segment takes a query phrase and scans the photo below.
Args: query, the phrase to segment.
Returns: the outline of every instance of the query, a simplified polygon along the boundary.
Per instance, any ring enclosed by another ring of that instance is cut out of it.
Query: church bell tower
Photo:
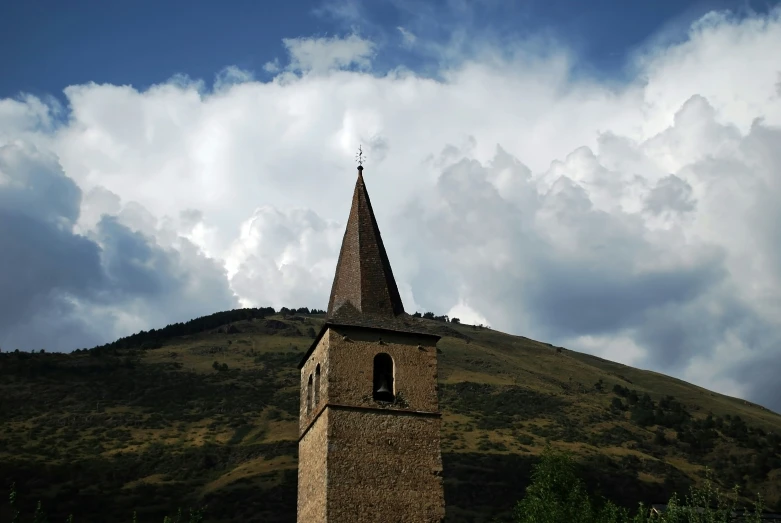
[[[445,515],[440,444],[441,415],[438,410],[436,345],[440,337],[426,332],[416,320],[405,313],[362,176],[363,167],[359,166],[352,204],[338,261],[324,326],[300,363],[301,379],[297,523],[440,523]]]

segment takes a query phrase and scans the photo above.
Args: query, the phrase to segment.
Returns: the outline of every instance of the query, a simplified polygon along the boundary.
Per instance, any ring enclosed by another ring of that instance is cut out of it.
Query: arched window
[[[394,364],[390,355],[385,353],[380,353],[375,356],[374,360],[373,383],[373,396],[375,400],[380,401],[393,402],[395,398],[394,369]]]
[[[314,389],[314,404],[316,408],[319,405],[320,395],[321,369],[320,364],[317,364],[315,372]]]
[[[306,414],[309,415],[312,409],[312,397],[313,379],[311,373],[308,380],[307,388],[306,409]]]

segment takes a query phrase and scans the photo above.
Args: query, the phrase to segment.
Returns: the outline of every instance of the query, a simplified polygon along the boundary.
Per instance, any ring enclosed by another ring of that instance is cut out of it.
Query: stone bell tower
[[[297,522],[302,523],[440,523],[445,516],[440,445],[441,416],[438,410],[436,344],[440,337],[426,332],[415,320],[405,313],[373,212],[362,174],[363,167],[358,167],[358,177],[331,293],[325,324],[299,365],[301,376]]]

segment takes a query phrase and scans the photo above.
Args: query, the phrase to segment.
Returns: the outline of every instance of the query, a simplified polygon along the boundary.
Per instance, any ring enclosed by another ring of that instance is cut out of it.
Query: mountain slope
[[[275,315],[270,308],[228,312],[127,338],[101,348],[70,354],[0,354],[0,478],[7,484],[15,480],[22,497],[32,503],[40,496],[51,515],[61,517],[72,511],[78,521],[129,521],[134,508],[142,521],[157,521],[180,505],[209,504],[210,521],[295,521],[298,395],[299,379],[296,364],[324,320],[320,314]],[[524,338],[466,325],[420,320],[443,337],[439,344],[440,396],[443,417],[442,444],[448,521],[488,521],[492,516],[506,514],[527,484],[529,469],[547,442],[577,455],[589,486],[634,509],[638,501],[659,503],[703,477],[705,465],[715,469],[717,478],[728,487],[735,483],[763,495],[771,507],[781,504],[781,416],[756,405],[721,395],[657,373],[644,371]]]

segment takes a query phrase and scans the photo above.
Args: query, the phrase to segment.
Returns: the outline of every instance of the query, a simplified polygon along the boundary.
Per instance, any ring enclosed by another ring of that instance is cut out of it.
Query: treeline
[[[461,320],[456,317],[452,317],[452,318],[447,315],[437,315],[432,312],[427,312],[421,313],[417,311],[411,315],[416,318],[422,318],[446,323],[461,324]],[[471,326],[475,330],[483,329],[484,328],[488,329],[492,328],[488,325],[479,324]]]
[[[290,316],[298,314],[313,315],[324,315],[327,311],[319,309],[310,309],[306,307],[295,308],[281,307],[278,311],[271,307],[262,307],[260,308],[243,308],[220,312],[193,319],[189,321],[170,324],[160,329],[143,330],[137,333],[117,339],[116,341],[89,349],[78,349],[73,352],[77,353],[88,351],[94,355],[114,352],[118,350],[133,348],[148,349],[160,348],[165,340],[175,337],[195,334],[222,326],[231,323],[244,320],[261,319],[277,314],[284,316]],[[437,316],[432,312],[421,313],[417,312],[412,315],[433,320],[460,324],[459,318],[450,318],[446,315]]]
[[[298,314],[313,315],[326,315],[326,310],[304,307],[295,308],[281,307],[278,311],[271,307],[243,308],[220,312],[200,317],[184,322],[173,323],[159,329],[143,330],[137,333],[126,336],[109,343],[89,348],[77,349],[72,352],[76,354],[87,352],[94,356],[100,356],[131,348],[146,350],[161,348],[165,340],[176,337],[195,334],[220,327],[227,324],[243,320],[262,319],[272,315],[279,314],[285,317]],[[412,316],[418,318],[423,318],[447,323],[460,324],[460,319],[456,317],[451,318],[447,315],[437,315],[432,312],[415,312]],[[481,324],[472,327],[476,329],[491,328]],[[45,349],[41,349],[39,353],[45,353]]]
[[[436,315],[432,312],[426,312],[421,314],[420,312],[416,312],[411,316],[418,318],[430,319],[430,320],[454,323],[456,324],[460,324],[460,319],[455,317],[450,319],[448,315]]]
[[[318,309],[310,309],[306,307],[288,309],[287,307],[281,307],[278,313],[284,316],[296,314],[319,315],[325,315],[327,311]]]
[[[175,337],[194,334],[219,327],[226,324],[243,320],[262,319],[278,313],[273,307],[263,307],[261,308],[243,308],[220,312],[198,318],[185,322],[170,324],[160,329],[152,329],[148,331],[142,331],[119,339],[113,342],[89,349],[76,349],[75,353],[86,351],[96,354],[130,348],[153,349],[162,347],[163,341]],[[282,307],[278,312],[284,316],[295,314],[325,314],[325,311],[318,309],[310,309],[306,307],[292,308]]]
[[[131,348],[152,349],[161,347],[163,340],[173,337],[194,334],[218,327],[229,323],[244,320],[261,319],[276,313],[273,307],[265,307],[261,308],[243,308],[220,312],[190,320],[191,321],[170,324],[160,329],[143,330],[135,334],[120,338],[113,342],[95,347],[90,351],[98,353]],[[77,349],[76,353],[82,352]]]

